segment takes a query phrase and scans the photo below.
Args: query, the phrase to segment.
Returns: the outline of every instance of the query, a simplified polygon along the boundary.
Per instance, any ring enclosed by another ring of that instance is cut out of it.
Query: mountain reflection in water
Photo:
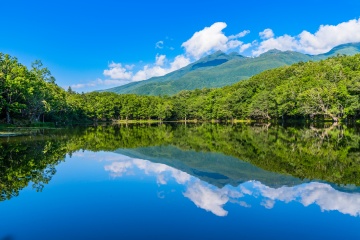
[[[273,208],[277,201],[281,201],[287,203],[294,201],[299,202],[305,206],[315,204],[319,206],[322,211],[331,211],[335,210],[353,216],[359,216],[360,212],[360,193],[352,193],[342,192],[335,189],[329,184],[316,182],[305,183],[291,187],[285,186],[274,188],[265,185],[258,181],[247,181],[235,187],[230,185],[219,188],[179,170],[162,164],[140,159],[135,159],[124,156],[119,156],[119,158],[112,163],[105,166],[105,170],[109,172],[112,177],[120,177],[126,174],[131,174],[136,170],[141,170],[144,174],[155,176],[158,184],[164,185],[172,178],[179,184],[185,185],[186,189],[183,195],[191,200],[197,206],[218,216],[225,216],[229,213],[223,208],[225,204],[229,202],[238,204],[244,207],[251,207],[251,205],[242,199],[247,195],[254,197],[262,197],[261,205],[269,209]]]

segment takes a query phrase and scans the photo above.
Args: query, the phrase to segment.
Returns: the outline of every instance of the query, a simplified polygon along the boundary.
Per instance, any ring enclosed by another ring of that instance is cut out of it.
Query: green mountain
[[[131,83],[117,87],[100,91],[101,92],[114,92],[122,94],[131,93],[135,93],[143,95],[162,95],[161,89],[167,89],[167,83],[175,81],[181,79],[186,78],[186,75],[191,72],[198,72],[210,69],[232,60],[239,59],[243,59],[246,57],[233,53],[228,55],[220,51],[218,51],[213,54],[207,56],[201,59],[178,70],[165,75],[160,77],[154,77],[147,80]],[[160,93],[156,93],[151,89],[153,85],[157,85],[158,89],[155,91]],[[177,90],[171,94],[178,92]],[[195,89],[194,87],[190,89]]]
[[[335,47],[330,51],[327,53],[318,55],[319,58],[324,59],[329,57],[338,55],[338,54],[342,55],[344,54],[349,56],[354,55],[360,52],[360,43],[348,43],[350,44],[345,44]]]
[[[360,52],[360,43],[351,43],[338,46],[327,53],[318,55],[309,55],[291,51],[287,51],[271,50],[255,58],[241,56],[236,53],[226,54],[220,51],[216,52],[201,59],[185,67],[161,77],[156,77],[143,81],[131,83],[109,89],[103,90],[100,92],[113,92],[121,94],[125,94],[132,93],[142,95],[172,95],[184,90],[189,90],[207,88],[216,88],[232,84],[257,74],[266,70],[275,68],[286,65],[290,65],[298,62],[315,61],[323,59],[340,54],[353,55]]]

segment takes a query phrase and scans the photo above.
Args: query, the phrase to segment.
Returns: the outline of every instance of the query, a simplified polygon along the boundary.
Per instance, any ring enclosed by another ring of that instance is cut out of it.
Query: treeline
[[[130,95],[120,95],[112,93],[98,93],[96,92],[84,94],[75,93],[70,87],[67,91],[56,85],[55,80],[48,69],[44,67],[40,61],[35,62],[30,69],[18,62],[16,58],[0,53],[0,119],[4,122],[9,123],[40,122],[38,121],[53,122],[91,121],[124,119],[155,119],[162,120],[171,118],[173,113],[173,105],[170,99],[162,97],[154,97]]]
[[[266,71],[246,80],[241,81],[234,85],[218,89],[189,91],[181,92],[174,98],[176,118],[205,119],[217,119],[221,120],[232,119],[284,120],[291,118],[299,119],[299,118],[315,120],[331,119],[335,122],[341,119],[353,119],[359,117],[360,105],[359,95],[360,91],[360,54],[353,56],[339,56],[318,62],[301,62],[293,65]]]
[[[360,54],[353,56],[339,56],[318,62],[298,63],[294,65],[266,71],[251,78],[230,86],[216,89],[208,89],[189,91],[183,91],[174,96],[142,96],[130,94],[120,95],[114,93],[96,92],[81,94],[74,92],[70,88],[66,91],[55,84],[55,80],[47,69],[42,66],[41,62],[37,62],[29,69],[19,63],[16,58],[0,54],[0,118],[10,124],[16,119],[32,122],[42,121],[59,122],[83,121],[136,120],[216,120],[223,121],[237,119],[276,120],[297,119],[323,120],[330,119],[336,122],[342,119],[352,120],[359,117],[360,109]]]

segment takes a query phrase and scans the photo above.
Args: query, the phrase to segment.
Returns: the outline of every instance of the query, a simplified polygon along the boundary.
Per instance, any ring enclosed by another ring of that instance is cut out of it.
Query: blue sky
[[[2,25],[0,33],[0,52],[7,53],[17,57],[23,63],[27,65],[38,58],[49,68],[60,86],[66,88],[70,85],[79,92],[107,88],[164,74],[196,60],[202,56],[217,50],[230,51],[237,51],[249,56],[255,56],[271,48],[289,49],[314,54],[326,51],[333,46],[343,43],[360,41],[360,0],[327,1],[305,0],[295,4],[288,1],[223,1],[143,1],[21,1],[2,1],[1,6]],[[320,25],[329,25],[320,31]]]

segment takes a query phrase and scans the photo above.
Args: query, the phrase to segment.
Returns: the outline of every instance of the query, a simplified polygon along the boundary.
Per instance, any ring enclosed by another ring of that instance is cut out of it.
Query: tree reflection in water
[[[340,185],[354,184],[360,186],[360,159],[359,148],[360,136],[357,128],[343,125],[337,125],[325,124],[321,126],[314,125],[308,126],[288,126],[255,124],[251,125],[236,124],[232,125],[208,124],[162,125],[123,125],[83,127],[46,132],[41,135],[0,139],[0,174],[1,201],[5,200],[18,195],[19,191],[30,184],[39,192],[51,179],[56,172],[56,165],[65,160],[66,154],[70,156],[75,152],[82,150],[96,151],[115,151],[119,149],[129,149],[138,154],[150,157],[156,161],[163,159],[174,160],[194,170],[186,174],[195,175],[209,182],[213,181],[223,185],[227,183],[227,179],[246,181],[244,177],[244,169],[237,168],[237,163],[222,161],[216,163],[192,157],[183,157],[173,151],[199,153],[214,153],[221,154],[244,161],[261,169],[305,180],[316,179]],[[161,146],[172,147],[168,152],[158,151]],[[211,174],[204,174],[204,169],[211,165]],[[251,178],[251,173],[246,180],[257,180]]]

